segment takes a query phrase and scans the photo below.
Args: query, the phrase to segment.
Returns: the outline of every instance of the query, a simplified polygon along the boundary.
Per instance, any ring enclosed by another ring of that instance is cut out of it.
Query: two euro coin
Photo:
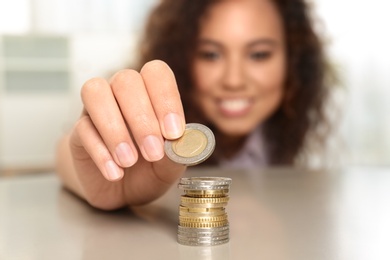
[[[181,178],[178,187],[184,191],[185,195],[181,195],[181,202],[179,210],[178,241],[180,244],[194,246],[212,246],[227,243],[229,240],[229,226],[228,217],[225,208],[228,204],[229,198],[228,194],[232,180],[230,178],[216,177],[192,177],[190,178]]]
[[[213,153],[215,146],[215,138],[213,132],[207,127],[201,124],[195,123],[190,123],[186,125],[184,133],[180,138],[173,140],[166,140],[164,145],[164,149],[167,156],[173,161],[177,163],[189,166],[195,165],[200,163],[206,160]]]

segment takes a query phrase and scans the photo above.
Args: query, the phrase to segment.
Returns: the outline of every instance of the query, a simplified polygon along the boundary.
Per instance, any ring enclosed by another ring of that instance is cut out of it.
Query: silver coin
[[[177,163],[189,166],[195,165],[200,163],[206,160],[211,155],[215,148],[215,139],[214,135],[211,130],[207,127],[201,124],[195,123],[190,123],[185,125],[186,127],[183,136],[177,139],[173,140],[166,140],[164,146],[165,152],[168,157],[173,161]]]
[[[219,232],[227,230],[229,230],[229,224],[219,227],[209,228],[196,228],[186,227],[178,226],[178,231],[185,232],[192,232],[196,233],[201,232]]]
[[[229,242],[229,238],[223,239],[224,240],[209,241],[205,241],[201,242],[197,241],[191,241],[185,240],[178,238],[178,243],[183,244],[181,245],[194,246],[212,246],[224,244]]]
[[[220,177],[183,177],[182,179],[181,177],[179,184],[178,183],[178,188],[185,190],[218,190],[229,189],[232,182],[232,178]]]
[[[178,237],[178,239],[187,241],[196,242],[201,242],[205,243],[215,241],[217,241],[229,239],[229,234],[221,235],[222,236],[206,237],[192,237],[184,236],[179,234]]]
[[[228,185],[221,185],[201,186],[185,184],[178,184],[178,186],[180,189],[187,190],[227,190],[231,187]]]
[[[224,230],[226,231],[214,232],[203,232],[199,233],[189,232],[182,232],[178,231],[178,235],[180,236],[184,236],[189,238],[198,237],[196,238],[207,237],[217,237],[229,235],[229,230]]]

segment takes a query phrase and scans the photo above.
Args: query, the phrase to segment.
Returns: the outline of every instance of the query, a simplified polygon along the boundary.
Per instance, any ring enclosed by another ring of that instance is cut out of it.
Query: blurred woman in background
[[[149,202],[164,193],[185,170],[185,166],[175,164],[164,155],[163,139],[176,139],[184,133],[185,122],[198,122],[210,126],[216,137],[216,151],[204,164],[244,168],[279,165],[305,164],[311,147],[323,147],[329,124],[324,113],[328,92],[328,70],[321,41],[314,31],[307,4],[302,0],[247,0],[195,1],[162,0],[151,13],[141,42],[139,62],[136,70],[127,69],[118,72],[108,81],[101,78],[93,78],[85,83],[81,92],[84,106],[82,115],[69,135],[65,136],[60,144],[58,154],[58,172],[65,185],[94,206],[104,209],[113,209],[127,205]]]

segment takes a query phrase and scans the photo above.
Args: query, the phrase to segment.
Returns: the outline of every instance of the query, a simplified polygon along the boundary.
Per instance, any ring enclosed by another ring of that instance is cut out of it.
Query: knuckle
[[[81,132],[85,131],[92,123],[92,122],[89,116],[83,116],[79,118],[75,124],[74,128],[76,132],[80,133]]]
[[[111,83],[113,90],[116,91],[120,90],[124,87],[134,84],[135,82],[139,82],[141,78],[140,74],[136,71],[131,69],[123,69],[125,70],[121,70],[114,74],[112,78]]]
[[[98,92],[107,85],[107,83],[105,79],[101,78],[93,78],[88,80],[84,83],[84,84],[81,89],[81,96],[84,98],[88,96],[93,95]]]

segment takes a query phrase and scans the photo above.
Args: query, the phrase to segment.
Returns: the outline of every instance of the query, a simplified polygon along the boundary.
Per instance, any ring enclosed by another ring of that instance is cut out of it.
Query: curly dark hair
[[[328,96],[328,87],[327,76],[329,69],[325,57],[321,40],[314,30],[309,8],[305,0],[272,0],[281,15],[287,47],[287,66],[283,100],[281,105],[262,125],[263,133],[269,164],[274,165],[291,165],[304,150],[307,137],[310,133],[314,137],[311,141],[316,141],[320,147],[325,141],[325,130],[320,134],[319,128],[325,129],[329,124],[324,111],[326,100]],[[137,63],[139,67],[148,61],[155,59],[160,59],[166,62],[174,72],[182,99],[185,113],[188,122],[204,122],[213,128],[212,124],[198,115],[202,115],[192,99],[193,79],[190,71],[200,25],[200,19],[211,5],[217,2],[217,0],[204,0],[200,1],[188,0],[163,0],[152,12],[146,25],[145,32],[140,42],[140,56]],[[216,163],[216,159],[210,158],[208,163]]]

